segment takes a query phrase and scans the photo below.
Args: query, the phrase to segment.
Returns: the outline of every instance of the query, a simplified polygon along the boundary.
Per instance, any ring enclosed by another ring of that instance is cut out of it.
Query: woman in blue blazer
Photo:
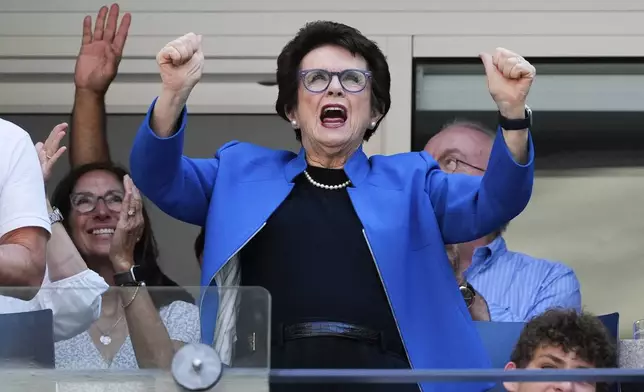
[[[190,33],[167,44],[157,56],[163,83],[161,95],[154,101],[136,137],[131,154],[132,177],[141,191],[161,209],[174,218],[206,228],[202,286],[264,286],[272,295],[272,368],[482,368],[490,366],[446,256],[444,244],[466,242],[494,231],[520,213],[529,202],[533,180],[533,152],[528,131],[530,112],[524,104],[535,73],[534,68],[520,56],[502,48],[481,56],[488,78],[489,90],[498,107],[500,124],[487,172],[482,178],[441,172],[436,161],[424,152],[366,157],[361,144],[372,136],[390,107],[390,75],[385,57],[376,45],[350,26],[324,21],[307,24],[282,50],[277,62],[277,113],[291,124],[302,147],[298,154],[235,141],[223,145],[212,159],[193,159],[182,155],[184,133],[187,122],[186,99],[201,76],[204,59],[200,36]],[[203,342],[214,345],[226,364],[239,358],[253,354],[245,331],[235,327],[238,302],[228,290],[222,296],[203,294],[201,304]],[[418,385],[338,385],[306,386],[307,390],[432,391],[482,391],[488,384],[427,383]],[[300,390],[302,385],[278,385],[273,390]]]

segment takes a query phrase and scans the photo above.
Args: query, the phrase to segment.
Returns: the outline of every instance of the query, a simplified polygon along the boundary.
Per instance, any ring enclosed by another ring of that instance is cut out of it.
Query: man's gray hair
[[[487,127],[483,124],[479,122],[461,119],[457,118],[450,122],[445,124],[441,129],[441,132],[449,128],[455,127],[459,127],[469,129],[480,132],[484,134],[493,140],[496,136],[496,131],[493,130]]]

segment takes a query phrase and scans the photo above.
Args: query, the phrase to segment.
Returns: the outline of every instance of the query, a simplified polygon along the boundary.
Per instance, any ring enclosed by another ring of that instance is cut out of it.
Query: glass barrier
[[[2,392],[27,391],[204,391],[268,391],[270,343],[270,295],[265,289],[253,287],[234,288],[166,287],[120,287],[107,289],[103,286],[93,287],[56,287],[47,285],[38,290],[19,288],[0,288],[0,383]]]
[[[231,288],[172,287],[168,288],[137,287],[111,288],[105,292],[106,286],[87,288],[48,285],[38,290],[0,288],[0,388],[2,392],[27,391],[78,392],[109,391],[231,391],[250,392],[269,391],[269,382],[294,384],[329,383],[374,384],[422,384],[425,392],[440,391],[443,383],[463,383],[463,391],[472,391],[472,383],[484,382],[498,385],[493,391],[503,391],[502,382],[616,381],[644,385],[644,368],[552,370],[454,369],[382,370],[358,369],[270,369],[270,295],[265,289],[253,287]],[[644,357],[644,352],[629,350],[628,357],[638,352]]]

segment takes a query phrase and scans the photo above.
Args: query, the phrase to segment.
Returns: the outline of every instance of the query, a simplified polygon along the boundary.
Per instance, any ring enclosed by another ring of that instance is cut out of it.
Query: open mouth
[[[345,106],[338,104],[329,104],[322,107],[320,116],[320,120],[325,127],[338,127],[342,125],[346,122],[347,118],[347,110]]]

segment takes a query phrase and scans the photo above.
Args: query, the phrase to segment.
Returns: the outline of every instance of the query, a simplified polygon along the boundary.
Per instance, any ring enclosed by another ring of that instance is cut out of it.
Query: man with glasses
[[[457,280],[473,318],[482,321],[527,321],[551,308],[569,308],[581,311],[581,297],[579,283],[572,269],[560,263],[537,258],[508,250],[502,235],[507,225],[499,230],[486,236],[467,243],[459,244],[451,250],[458,257],[452,257]],[[424,150],[437,160],[445,172],[481,176],[485,173],[496,133],[479,124],[465,121],[455,121],[445,127],[427,142]],[[487,313],[483,304],[487,304]]]

